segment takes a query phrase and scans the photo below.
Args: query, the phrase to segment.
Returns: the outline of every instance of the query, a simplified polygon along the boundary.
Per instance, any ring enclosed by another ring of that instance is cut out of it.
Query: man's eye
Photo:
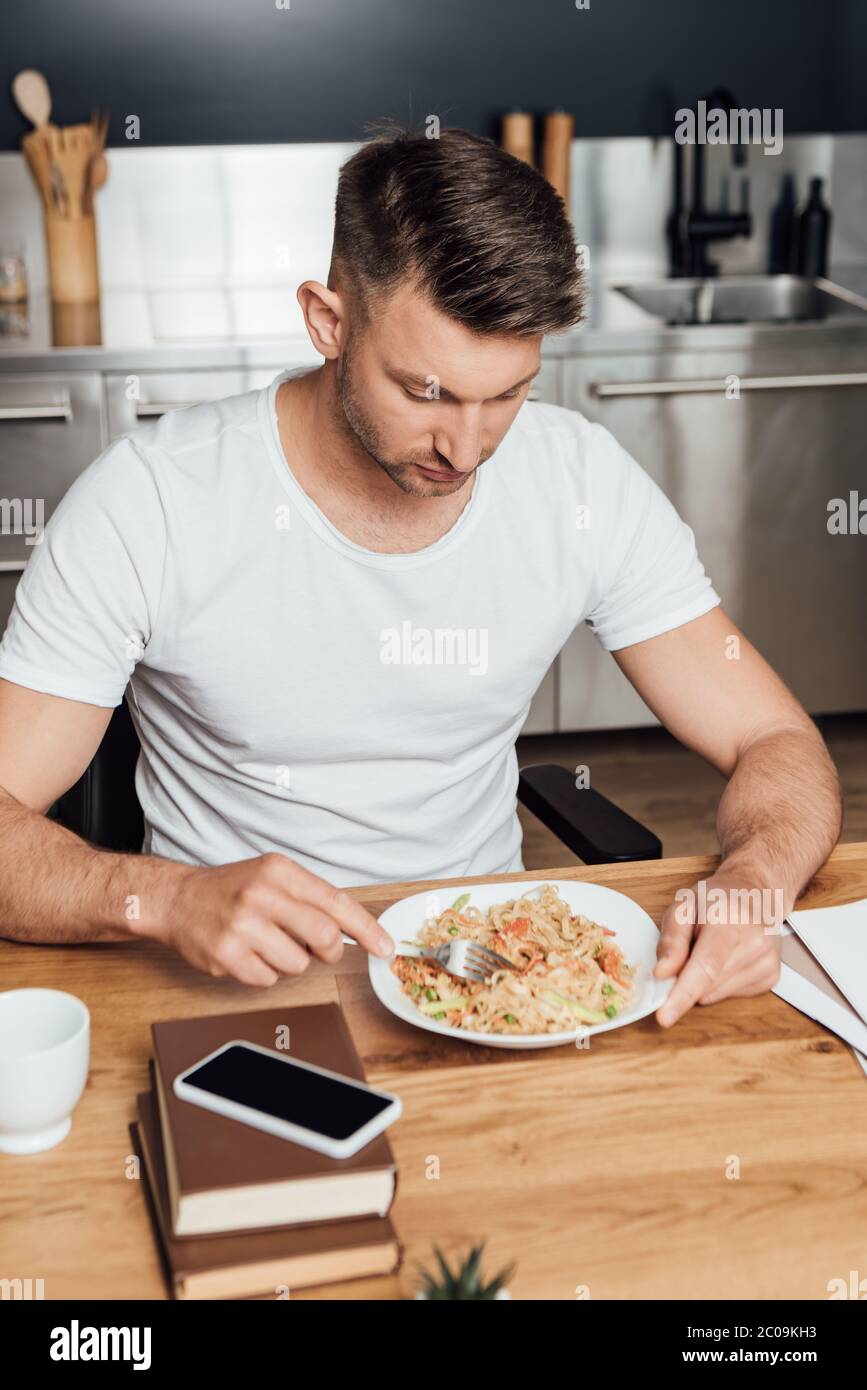
[[[405,393],[408,398],[415,401],[424,402],[429,402],[438,398],[434,392],[427,392],[420,394],[413,392],[407,388],[404,388]],[[523,392],[527,384],[505,393],[495,399],[504,401],[518,398]]]

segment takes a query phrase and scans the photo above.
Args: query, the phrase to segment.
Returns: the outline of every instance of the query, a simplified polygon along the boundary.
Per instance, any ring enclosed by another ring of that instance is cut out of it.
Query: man
[[[6,934],[26,941],[89,941],[129,934],[164,941],[199,969],[262,987],[303,970],[312,954],[334,963],[345,931],[370,951],[390,954],[390,938],[342,889],[355,882],[497,873],[521,868],[514,743],[535,689],[575,625],[585,619],[665,726],[729,777],[718,815],[723,861],[709,889],[779,891],[787,909],[836,841],[840,812],[836,776],[821,740],[803,710],[723,612],[695,554],[692,535],[659,490],[604,429],[560,408],[523,404],[540,363],[541,337],[580,320],[582,287],[571,226],[560,201],[540,175],[483,139],[448,130],[437,140],[402,134],[370,142],[341,170],[329,284],[304,283],[298,297],[323,367],[253,393],[175,413],[113,446],[70,488],[23,577],[0,655],[0,922]],[[778,975],[778,938],[761,922],[696,923],[696,910],[670,910],[663,925],[657,973],[680,976],[658,1020],[670,1024],[691,1005],[770,989]],[[43,816],[87,766],[126,687],[143,751],[136,782],[147,825],[143,857],[98,852]]]

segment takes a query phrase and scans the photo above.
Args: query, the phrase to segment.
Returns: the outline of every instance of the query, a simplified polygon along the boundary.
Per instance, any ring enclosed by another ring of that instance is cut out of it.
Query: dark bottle
[[[770,222],[768,271],[772,274],[783,274],[792,271],[795,242],[795,211],[796,203],[794,177],[788,173],[783,176],[781,192],[777,202],[771,211]]]
[[[812,178],[810,182],[810,197],[798,220],[797,270],[803,276],[811,278],[826,276],[830,235],[831,214],[821,198],[822,178]]]

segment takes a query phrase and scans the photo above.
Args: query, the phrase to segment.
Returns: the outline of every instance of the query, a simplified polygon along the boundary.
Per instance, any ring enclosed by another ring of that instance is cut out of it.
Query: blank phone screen
[[[274,1058],[242,1046],[232,1046],[185,1077],[185,1084],[256,1110],[335,1140],[347,1139],[391,1104],[390,1099],[296,1065],[289,1059]]]

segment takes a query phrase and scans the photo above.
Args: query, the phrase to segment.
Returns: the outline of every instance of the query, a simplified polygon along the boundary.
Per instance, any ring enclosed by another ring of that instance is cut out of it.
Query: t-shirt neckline
[[[357,563],[380,569],[413,569],[438,561],[464,542],[477,523],[488,498],[489,480],[485,469],[479,467],[474,478],[472,495],[452,527],[432,544],[417,551],[404,553],[382,553],[369,550],[346,537],[329,519],[302,487],[292,471],[281,444],[276,413],[276,394],[282,382],[310,369],[288,370],[281,373],[260,393],[259,408],[260,428],[269,456],[282,486],[292,498],[301,517],[324,542]]]

